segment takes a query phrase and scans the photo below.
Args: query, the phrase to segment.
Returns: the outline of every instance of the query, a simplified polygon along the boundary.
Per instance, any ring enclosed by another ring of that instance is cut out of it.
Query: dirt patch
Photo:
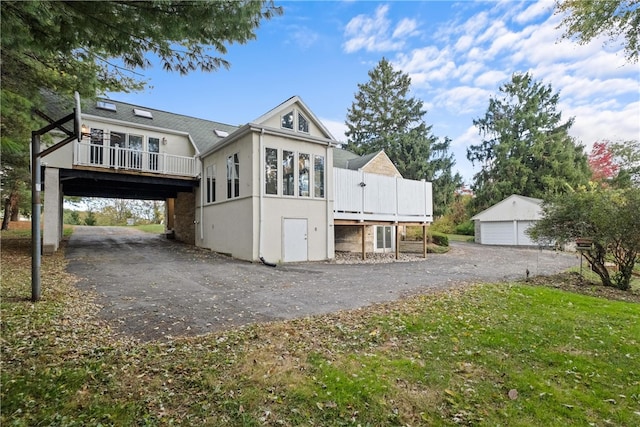
[[[537,276],[529,279],[526,283],[533,285],[544,286],[556,288],[571,292],[608,299],[640,303],[640,290],[635,290],[625,291],[610,287],[606,287],[601,284],[584,279],[579,273],[571,272],[573,273],[563,273],[547,276]]]

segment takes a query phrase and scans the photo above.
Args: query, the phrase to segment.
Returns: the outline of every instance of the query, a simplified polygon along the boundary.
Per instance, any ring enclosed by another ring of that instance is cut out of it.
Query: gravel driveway
[[[68,270],[80,278],[78,285],[82,289],[95,291],[103,308],[101,314],[121,332],[143,340],[151,340],[165,337],[200,334],[244,324],[305,316],[355,308],[399,298],[404,295],[451,287],[465,283],[499,281],[524,278],[527,268],[532,275],[553,274],[580,263],[575,255],[547,250],[489,247],[466,243],[453,243],[449,253],[441,255],[429,254],[426,260],[377,264],[339,264],[324,262],[289,264],[275,268],[232,259],[158,236],[123,227],[76,227],[67,247]]]

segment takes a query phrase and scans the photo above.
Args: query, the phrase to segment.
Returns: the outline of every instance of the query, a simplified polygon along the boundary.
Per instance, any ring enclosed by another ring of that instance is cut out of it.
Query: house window
[[[295,195],[294,191],[295,187],[294,164],[294,152],[290,151],[283,150],[283,159],[282,161],[283,173],[282,194],[285,195],[291,196]]]
[[[232,198],[239,197],[239,160],[238,153],[235,153],[227,158],[227,198]]]
[[[325,165],[324,156],[314,155],[314,197],[324,198],[324,190],[325,182],[324,184],[325,170]]]
[[[309,131],[309,123],[308,121],[302,114],[298,113],[298,131],[301,132],[308,133]]]
[[[376,240],[375,238],[376,246],[375,250],[384,252],[389,251],[393,249],[393,226],[376,226]]]
[[[90,164],[97,164],[101,165],[103,162],[103,151],[104,131],[101,129],[96,129],[92,128],[90,136]]]
[[[294,122],[293,124],[294,119],[294,115],[293,111],[290,112],[282,116],[281,123],[281,127],[284,128],[293,130],[294,128]]]
[[[309,186],[310,182],[310,154],[299,154],[298,163],[298,167],[299,175],[298,173],[299,183],[299,196],[306,197],[310,196]]]
[[[265,194],[277,195],[278,191],[278,150],[271,148],[265,148]]]
[[[216,170],[215,165],[209,165],[206,169],[206,202],[211,203],[216,201],[216,178],[215,174]]]
[[[148,137],[148,143],[149,159],[148,161],[150,170],[158,170],[158,159],[159,155],[160,139],[153,137]]]

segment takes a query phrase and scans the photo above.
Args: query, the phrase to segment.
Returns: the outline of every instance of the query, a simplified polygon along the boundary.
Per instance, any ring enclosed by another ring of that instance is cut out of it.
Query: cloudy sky
[[[627,62],[619,42],[604,44],[604,38],[583,46],[561,38],[560,17],[554,14],[553,0],[518,2],[509,0],[498,2],[376,2],[372,1],[316,2],[275,2],[284,8],[284,15],[262,23],[255,40],[245,45],[231,45],[225,58],[231,62],[231,69],[209,73],[194,73],[187,76],[164,72],[159,65],[143,71],[151,87],[144,92],[131,94],[109,94],[112,99],[236,125],[250,122],[293,95],[299,95],[339,140],[344,140],[344,121],[359,83],[368,82],[368,72],[384,56],[397,68],[412,78],[412,95],[422,100],[427,111],[425,119],[437,137],[451,137],[458,170],[469,183],[475,171],[466,159],[466,147],[481,140],[471,121],[484,115],[490,98],[516,72],[531,72],[534,78],[552,86],[560,95],[559,108],[565,118],[576,117],[570,134],[588,148],[597,140],[627,140],[640,138],[640,65]]]

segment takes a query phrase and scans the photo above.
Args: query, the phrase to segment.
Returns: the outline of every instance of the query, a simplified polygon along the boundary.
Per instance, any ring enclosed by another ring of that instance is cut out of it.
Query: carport
[[[193,212],[194,188],[198,186],[198,180],[194,178],[169,177],[149,174],[134,173],[126,171],[112,172],[87,168],[62,169],[45,166],[43,175],[46,201],[44,205],[44,220],[43,253],[51,253],[56,251],[62,238],[63,196],[71,196],[166,201],[166,230],[174,230],[178,238],[187,241],[193,236],[193,222],[195,218]],[[177,210],[181,215],[176,215]]]

